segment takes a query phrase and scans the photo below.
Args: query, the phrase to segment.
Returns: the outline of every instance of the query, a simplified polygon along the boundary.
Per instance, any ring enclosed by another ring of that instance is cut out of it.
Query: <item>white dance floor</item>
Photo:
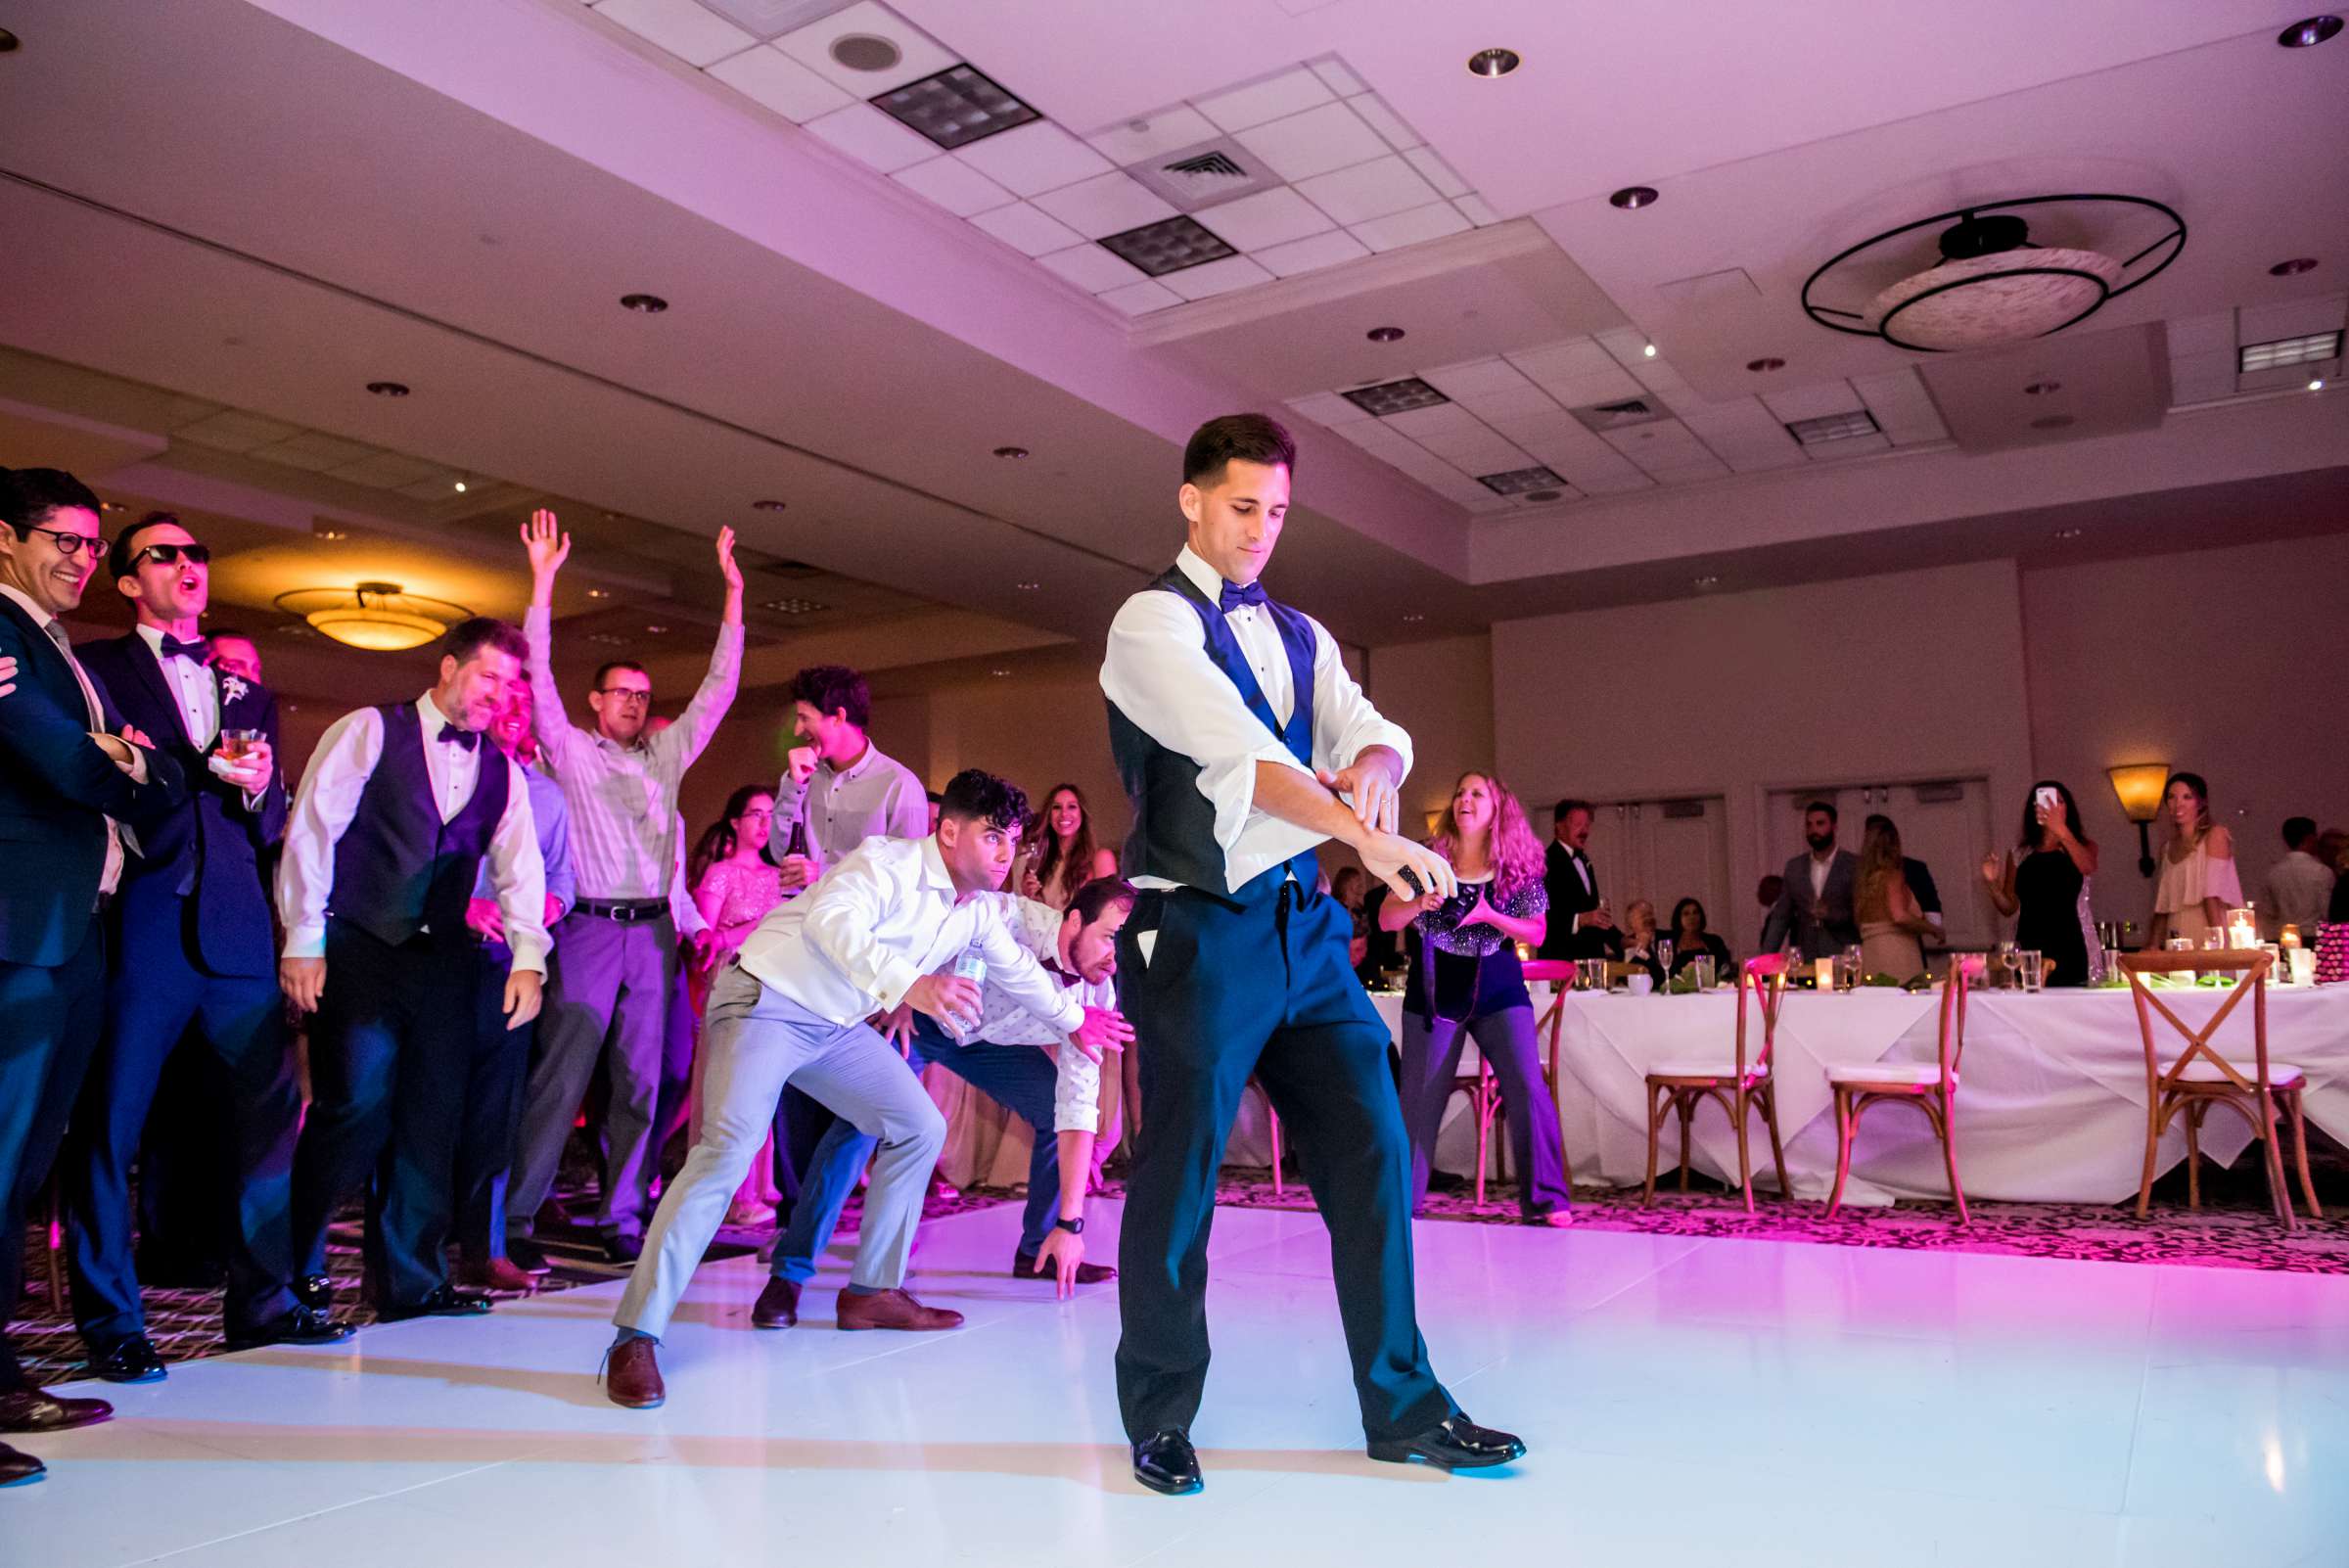
[[[1418,1226],[1422,1315],[1439,1369],[1475,1418],[1525,1434],[1533,1453],[1512,1469],[1452,1477],[1364,1457],[1317,1224],[1313,1216],[1224,1209],[1217,1219],[1211,1307],[1219,1353],[1196,1436],[1209,1479],[1203,1496],[1163,1499],[1131,1483],[1112,1394],[1115,1285],[1065,1304],[1005,1276],[1017,1213],[1006,1206],[928,1227],[916,1289],[970,1315],[954,1335],[840,1334],[829,1325],[841,1258],[810,1290],[800,1328],[757,1334],[746,1319],[762,1273],[749,1259],[706,1268],[671,1329],[666,1407],[638,1413],[612,1407],[593,1379],[617,1284],[504,1306],[490,1319],[377,1327],[338,1350],[264,1352],[175,1368],[165,1384],[116,1390],[113,1424],[25,1444],[52,1465],[48,1481],[0,1494],[0,1565],[93,1568],[164,1559],[192,1568],[470,1568],[474,1565],[1078,1564],[2340,1564],[2349,1541],[2349,1278],[1430,1222]],[[1092,1239],[1113,1250],[1117,1207],[1102,1204]]]

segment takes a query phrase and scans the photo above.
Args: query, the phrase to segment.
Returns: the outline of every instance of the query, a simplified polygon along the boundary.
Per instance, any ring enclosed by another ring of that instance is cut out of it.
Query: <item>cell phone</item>
[[[2061,809],[2061,796],[2055,788],[2041,785],[2035,792],[2038,807],[2052,813]]]

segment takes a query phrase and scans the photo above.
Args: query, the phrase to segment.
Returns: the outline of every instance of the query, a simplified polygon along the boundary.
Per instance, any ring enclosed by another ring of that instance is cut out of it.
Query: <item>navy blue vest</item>
[[[1224,854],[1215,838],[1214,808],[1197,785],[1202,769],[1194,760],[1160,745],[1110,702],[1108,708],[1112,753],[1131,806],[1131,826],[1120,859],[1123,875],[1158,877],[1249,904],[1274,896],[1291,871],[1309,892],[1315,886],[1318,865],[1311,850],[1257,876],[1243,889],[1227,889]],[[1293,708],[1286,726],[1277,720],[1221,612],[1177,567],[1163,574],[1145,591],[1172,591],[1189,603],[1203,623],[1207,656],[1238,691],[1247,707],[1306,768],[1312,769],[1316,635],[1308,617],[1267,598],[1264,605],[1278,631],[1292,673]]]
[[[464,916],[482,862],[505,810],[511,780],[506,759],[484,736],[480,742],[481,766],[473,796],[446,824],[440,818],[426,760],[420,712],[412,702],[381,706],[383,749],[349,824],[337,846],[329,913],[391,945],[405,944],[429,926],[435,944],[456,945],[468,940]]]

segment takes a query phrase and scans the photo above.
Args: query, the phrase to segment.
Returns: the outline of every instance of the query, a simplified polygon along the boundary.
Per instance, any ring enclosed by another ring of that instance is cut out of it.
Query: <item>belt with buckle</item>
[[[630,923],[659,918],[671,913],[667,899],[614,900],[579,899],[574,906],[576,912],[623,923]]]

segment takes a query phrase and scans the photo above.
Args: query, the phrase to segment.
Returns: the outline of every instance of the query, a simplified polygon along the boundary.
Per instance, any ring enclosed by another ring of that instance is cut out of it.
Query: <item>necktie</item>
[[[160,638],[160,657],[164,658],[184,658],[201,665],[204,661],[207,652],[205,644],[200,640],[192,641],[179,639],[165,632]]]
[[[1221,586],[1219,603],[1221,611],[1226,614],[1242,606],[1263,606],[1267,599],[1261,583],[1253,582],[1243,585],[1235,585],[1225,580]]]
[[[469,752],[475,750],[481,738],[479,732],[459,729],[451,723],[445,722],[437,737],[440,742],[455,745]]]

